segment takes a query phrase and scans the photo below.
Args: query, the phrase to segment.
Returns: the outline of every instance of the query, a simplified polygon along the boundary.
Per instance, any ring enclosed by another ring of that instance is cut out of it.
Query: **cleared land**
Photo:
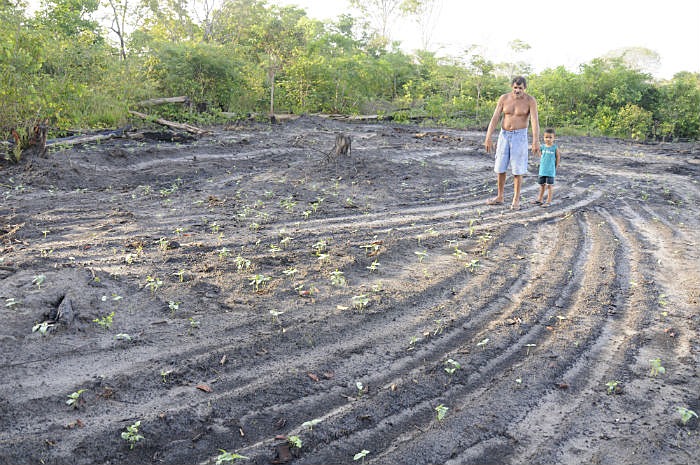
[[[65,150],[2,169],[0,294],[1,300],[0,463],[25,464],[162,463],[213,463],[221,448],[250,458],[239,463],[348,464],[364,449],[367,464],[692,464],[700,457],[697,418],[681,424],[679,406],[700,413],[700,255],[700,148],[695,144],[643,144],[591,138],[559,138],[563,156],[552,207],[530,205],[538,188],[533,174],[525,179],[522,210],[485,206],[495,186],[491,157],[482,152],[483,133],[404,126],[355,124],[305,117],[282,125],[249,124],[216,129],[212,135],[187,144],[145,143],[123,140]],[[352,157],[328,162],[323,159],[340,132],[353,136]],[[132,450],[120,434],[138,420],[142,437]],[[76,409],[66,404],[69,395],[82,389]],[[44,334],[31,328],[45,321],[56,321]],[[297,435],[302,448],[290,448],[284,438]]]

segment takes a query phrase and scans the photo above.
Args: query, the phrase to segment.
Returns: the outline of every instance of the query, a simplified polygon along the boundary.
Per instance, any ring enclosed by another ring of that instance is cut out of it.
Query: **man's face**
[[[512,89],[513,93],[516,97],[520,97],[524,94],[525,88],[523,84],[513,83],[512,85]]]

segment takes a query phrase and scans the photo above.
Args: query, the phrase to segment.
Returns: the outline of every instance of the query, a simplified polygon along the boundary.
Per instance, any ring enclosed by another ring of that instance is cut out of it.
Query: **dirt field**
[[[679,406],[700,413],[700,216],[700,147],[696,144],[644,144],[602,139],[560,137],[563,159],[551,208],[536,207],[536,159],[524,181],[522,210],[484,204],[496,189],[491,157],[482,151],[483,133],[404,126],[343,123],[311,116],[280,125],[250,123],[214,130],[213,134],[185,144],[118,140],[61,151],[14,166],[2,166],[0,294],[1,299],[0,464],[214,464],[222,450],[247,456],[234,463],[351,464],[559,464],[697,464],[700,459],[700,433],[696,417],[682,424]],[[352,156],[328,162],[323,159],[340,131],[353,136]],[[131,446],[120,435],[138,421],[140,439]],[[290,446],[289,436],[298,436],[301,448]],[[81,389],[74,408],[66,402]],[[513,195],[510,175],[505,195]]]

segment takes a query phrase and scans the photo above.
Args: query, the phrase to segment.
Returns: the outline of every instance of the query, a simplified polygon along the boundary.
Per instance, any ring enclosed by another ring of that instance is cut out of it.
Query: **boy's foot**
[[[520,210],[520,206],[519,202],[514,202],[510,207],[511,210]]]
[[[497,197],[487,200],[486,204],[489,205],[501,205],[503,204],[503,200],[499,200],[498,197]]]
[[[549,202],[545,202],[544,204],[543,202],[541,206],[544,208],[550,207],[551,205],[551,203]]]
[[[534,200],[530,203],[537,205],[541,205],[542,203],[542,201],[540,200]]]

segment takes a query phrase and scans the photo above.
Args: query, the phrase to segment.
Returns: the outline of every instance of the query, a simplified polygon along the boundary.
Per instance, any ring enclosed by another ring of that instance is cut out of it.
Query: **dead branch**
[[[161,118],[154,118],[148,115],[139,112],[133,111],[129,111],[129,113],[140,118],[147,120],[151,120],[159,124],[172,128],[186,131],[193,134],[200,135],[208,134],[210,132],[188,124],[172,122]]]

